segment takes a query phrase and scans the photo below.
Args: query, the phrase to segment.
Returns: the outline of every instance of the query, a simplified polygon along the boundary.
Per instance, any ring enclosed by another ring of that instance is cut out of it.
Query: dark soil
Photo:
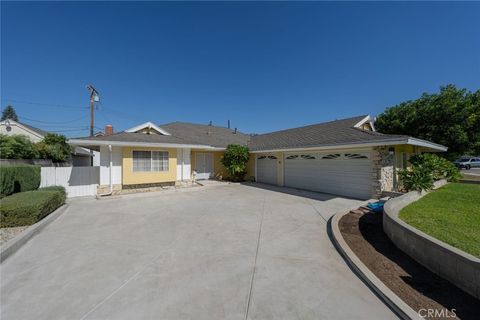
[[[480,319],[480,301],[427,269],[415,261],[394,245],[383,231],[382,222],[383,216],[372,212],[362,213],[355,211],[358,213],[350,213],[341,218],[339,225],[340,230],[346,242],[364,264],[390,289],[412,308],[418,312],[422,309],[435,309],[439,312],[448,312],[448,316],[436,316],[426,317],[426,319]],[[422,317],[427,313],[423,310]]]

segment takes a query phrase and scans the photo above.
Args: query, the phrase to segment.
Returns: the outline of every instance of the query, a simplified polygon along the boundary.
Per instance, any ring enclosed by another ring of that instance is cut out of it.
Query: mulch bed
[[[430,271],[415,261],[394,245],[383,231],[382,223],[383,215],[371,212],[356,210],[342,217],[339,223],[340,230],[346,242],[364,264],[390,289],[414,310],[419,311],[423,309],[435,309],[439,311],[448,312],[449,316],[441,317],[432,316],[426,319],[480,319],[480,301]],[[456,316],[448,311],[454,309]]]
[[[21,227],[16,227],[0,228],[0,245],[4,245],[5,244],[11,239],[12,239],[19,234],[29,227],[30,226],[19,226]]]

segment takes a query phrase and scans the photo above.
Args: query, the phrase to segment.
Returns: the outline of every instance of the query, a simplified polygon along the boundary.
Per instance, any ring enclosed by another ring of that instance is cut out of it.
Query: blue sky
[[[88,136],[88,93],[84,86],[91,82],[100,91],[102,103],[96,113],[96,126],[100,128],[111,122],[118,131],[145,121],[164,123],[175,120],[226,125],[227,119],[242,131],[260,133],[363,114],[376,115],[388,107],[409,99],[415,99],[423,92],[436,92],[441,85],[451,83],[470,90],[480,89],[480,3],[387,3],[331,2],[195,3],[123,2],[49,3],[1,2],[1,107],[12,104],[25,122],[50,131],[62,131],[69,136]]]

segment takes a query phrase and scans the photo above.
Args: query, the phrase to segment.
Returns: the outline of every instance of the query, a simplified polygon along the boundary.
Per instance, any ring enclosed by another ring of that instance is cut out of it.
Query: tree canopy
[[[0,157],[3,159],[50,159],[56,162],[60,162],[69,161],[71,154],[71,147],[66,141],[66,136],[50,133],[49,133],[45,135],[43,140],[37,143],[33,143],[26,137],[22,135],[14,135],[10,136],[4,135],[0,135]]]
[[[462,155],[480,155],[480,89],[474,92],[458,88],[454,85],[440,86],[440,92],[432,94],[424,93],[418,100],[407,101],[386,109],[383,113],[378,116],[375,125],[379,132],[390,134],[403,134],[422,139],[428,140],[448,147],[447,157],[453,159]]]
[[[18,121],[18,117],[16,113],[14,108],[10,105],[9,105],[3,110],[1,118],[0,122],[1,121],[5,121],[3,120],[10,119],[16,121]]]

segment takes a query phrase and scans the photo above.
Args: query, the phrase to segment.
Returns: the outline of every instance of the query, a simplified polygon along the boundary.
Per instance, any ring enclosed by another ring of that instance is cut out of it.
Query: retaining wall
[[[423,197],[428,193],[413,191],[401,196],[390,200],[386,202],[384,208],[383,229],[392,242],[398,247],[418,262],[433,272],[437,274],[478,299],[480,299],[480,259],[473,256],[449,245],[422,232],[411,226],[399,218],[399,214],[400,210],[409,204]],[[443,180],[437,182],[435,187],[437,188],[447,183]]]

